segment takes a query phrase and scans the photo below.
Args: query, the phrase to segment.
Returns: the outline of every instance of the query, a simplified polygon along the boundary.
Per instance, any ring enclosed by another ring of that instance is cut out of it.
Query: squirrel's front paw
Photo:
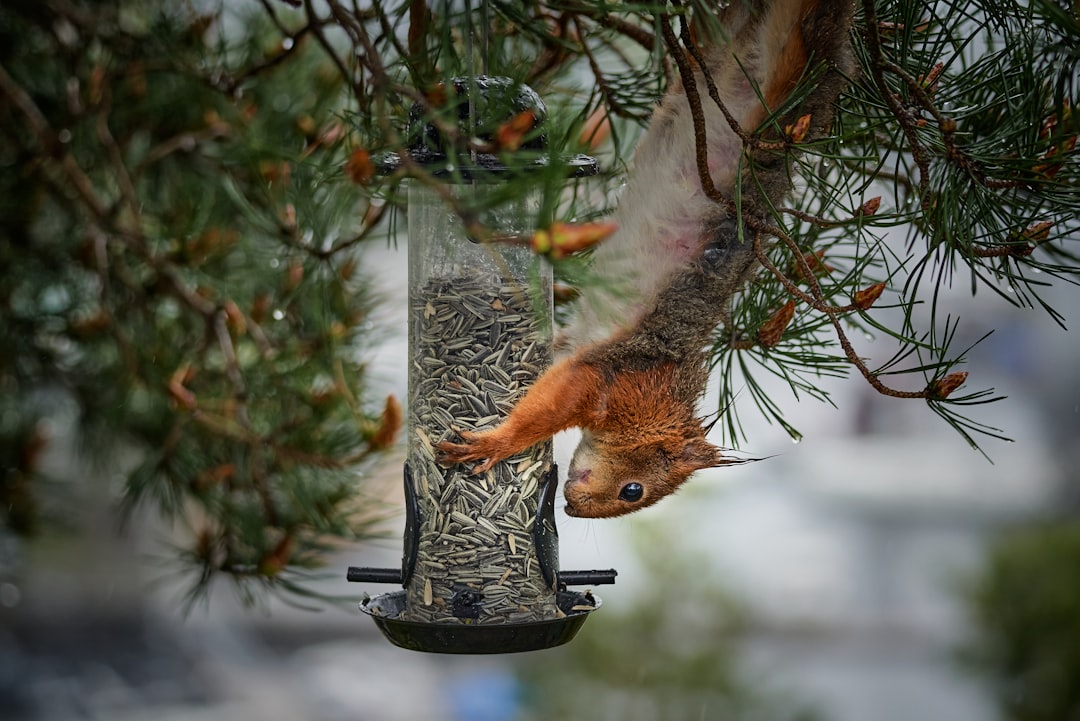
[[[491,468],[498,459],[489,457],[490,455],[483,447],[482,439],[478,434],[470,432],[461,432],[463,443],[455,443],[448,441],[439,442],[435,446],[436,454],[435,461],[444,467],[475,460],[483,460],[485,461],[472,469],[472,473],[481,473]]]

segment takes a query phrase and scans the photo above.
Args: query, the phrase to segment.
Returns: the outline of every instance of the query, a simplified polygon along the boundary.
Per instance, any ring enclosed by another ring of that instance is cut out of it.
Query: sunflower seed
[[[551,465],[551,442],[542,443],[498,464],[482,475],[469,475],[468,464],[446,469],[435,463],[435,445],[442,440],[460,442],[459,431],[494,427],[506,416],[534,380],[552,361],[545,311],[535,312],[528,288],[494,274],[478,275],[433,279],[411,301],[409,384],[410,392],[408,460],[421,509],[417,563],[406,590],[406,619],[428,622],[464,623],[450,613],[455,584],[469,583],[482,590],[481,615],[474,623],[510,623],[552,618],[557,614],[554,590],[543,581],[530,533],[537,520],[538,480]]]

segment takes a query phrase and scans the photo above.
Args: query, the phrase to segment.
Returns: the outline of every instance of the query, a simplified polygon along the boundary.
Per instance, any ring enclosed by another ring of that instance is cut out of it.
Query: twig
[[[191,132],[181,132],[163,141],[149,150],[146,155],[134,169],[134,174],[137,178],[148,167],[174,153],[180,151],[189,151],[194,149],[204,142],[227,136],[231,131],[225,122],[215,122],[204,130]]]
[[[578,19],[574,18],[574,24],[579,38],[581,51],[588,63],[605,106],[617,116],[627,118],[635,118],[636,115],[620,103],[605,77],[602,69],[586,40],[586,36],[581,27]]]
[[[539,39],[543,44],[543,50],[532,64],[525,76],[529,82],[534,82],[548,72],[563,65],[570,56],[567,38],[567,27],[572,17],[570,13],[564,12],[555,21],[556,31],[538,34]],[[580,42],[584,43],[584,39],[579,29],[578,33]],[[537,19],[543,21],[543,16]]]
[[[603,27],[614,31],[634,41],[651,53],[655,48],[656,42],[655,36],[639,26],[624,20],[620,17],[609,13],[603,13],[586,5],[575,4],[569,7],[577,14],[588,16]]]
[[[108,117],[111,106],[111,92],[104,92],[103,100],[97,110],[96,126],[98,138],[105,149],[119,188],[121,197],[128,208],[128,212],[134,217],[138,216],[140,204],[137,197],[136,191],[121,150],[110,130],[108,123]]]
[[[686,20],[686,16],[679,18],[679,34],[686,48],[696,61],[701,69],[708,95],[712,99],[735,135],[739,136],[744,148],[757,148],[769,150],[782,150],[785,146],[784,142],[764,142],[748,133],[730,111],[720,94],[713,79],[713,73],[709,71],[699,48],[690,36],[690,26]],[[679,2],[675,0],[675,5],[680,6]]]
[[[279,65],[298,51],[306,34],[312,32],[312,25],[308,23],[294,32],[289,32],[279,27],[283,34],[283,38],[292,41],[289,45],[283,46],[281,50],[266,60],[246,68],[241,74],[230,77],[227,82],[222,81],[220,88],[230,94],[235,93],[238,87],[247,80],[256,76]]]
[[[363,88],[362,82],[358,81],[341,59],[331,45],[322,30],[322,21],[318,16],[310,0],[303,0],[305,9],[308,19],[308,24],[312,29],[313,34],[339,72],[341,76],[349,85],[359,100],[363,99],[366,94]]]
[[[889,65],[882,48],[878,19],[874,0],[863,0],[862,4],[865,16],[863,36],[866,42],[871,61],[871,75],[875,85],[899,124],[910,146],[912,156],[920,172],[919,183],[921,204],[924,209],[930,200],[931,194],[929,184],[929,161],[924,148],[918,138],[914,125],[910,119],[910,114],[890,87],[884,75],[884,71]]]
[[[736,203],[727,198],[717,189],[709,171],[707,133],[703,108],[693,71],[672,28],[670,18],[665,14],[659,17],[662,34],[668,49],[677,66],[689,106],[695,137],[696,162],[698,174],[704,195],[727,209],[734,216],[737,212]]]

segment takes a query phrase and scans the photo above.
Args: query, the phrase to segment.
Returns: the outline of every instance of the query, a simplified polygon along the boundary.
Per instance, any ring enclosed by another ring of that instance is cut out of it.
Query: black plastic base
[[[405,608],[405,591],[397,591],[370,598],[359,606],[361,610],[371,616],[380,630],[391,643],[410,650],[434,653],[459,654],[488,654],[525,652],[555,647],[571,641],[590,613],[601,605],[600,599],[592,594],[573,591],[559,591],[556,600],[565,617],[540,621],[510,624],[489,625],[473,624],[438,624],[403,620],[398,617]]]

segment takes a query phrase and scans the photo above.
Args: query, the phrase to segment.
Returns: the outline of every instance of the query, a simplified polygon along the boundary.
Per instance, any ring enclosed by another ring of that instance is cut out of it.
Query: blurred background
[[[998,330],[971,354],[969,369],[1009,398],[981,409],[979,420],[1003,429],[1015,442],[986,442],[982,456],[916,403],[879,400],[857,382],[836,385],[836,407],[793,403],[787,410],[806,438],[795,445],[777,428],[751,422],[746,453],[764,460],[744,466],[703,472],[678,495],[645,512],[605,522],[558,517],[563,569],[617,568],[617,585],[594,589],[604,603],[566,647],[512,656],[430,656],[390,646],[351,601],[313,613],[274,602],[257,611],[241,606],[227,587],[216,588],[207,603],[182,618],[177,589],[156,554],[169,544],[152,517],[139,519],[120,535],[107,489],[115,479],[97,477],[64,449],[64,418],[52,419],[51,476],[79,478],[79,524],[69,532],[22,547],[5,538],[0,565],[0,715],[13,721],[76,719],[366,719],[501,720],[543,718],[634,719],[830,719],[836,721],[988,721],[1006,718],[1075,719],[1078,570],[1072,493],[1080,399],[1077,340],[1038,314],[994,306],[985,313],[977,300],[961,310],[973,334]],[[388,295],[378,322],[397,331],[369,359],[376,382],[404,398],[405,251],[373,248],[363,256]],[[401,513],[386,525],[386,541],[340,549],[321,588],[334,595],[386,592],[388,587],[345,584],[347,565],[393,566],[400,560]],[[399,460],[390,459],[376,473],[389,504],[399,503]],[[1076,289],[1065,287],[1051,296],[1061,307],[1075,307]],[[557,439],[557,456],[564,465],[575,439],[570,433]],[[1009,666],[1024,669],[1023,682],[995,683]]]
[[[232,334],[249,346],[259,323],[271,337],[256,339],[277,352],[250,374],[283,403],[268,414],[303,426],[319,451],[377,445],[379,412],[347,406],[324,376],[353,350],[347,338],[364,338],[364,397],[406,399],[406,261],[403,243],[349,241],[360,217],[365,233],[380,224],[383,205],[357,191],[374,173],[370,157],[349,145],[338,113],[342,79],[314,43],[312,26],[276,24],[291,1],[252,3],[267,27],[226,48],[197,13],[167,33],[129,2],[117,21],[115,55],[81,43],[82,33],[115,31],[83,11],[93,3],[22,1],[20,24],[55,12],[31,37],[0,8],[0,126],[0,251],[5,291],[0,364],[0,425],[5,434],[20,424],[27,398],[35,404],[27,429],[36,472],[61,519],[30,542],[0,530],[0,719],[7,721],[406,721],[530,721],[534,719],[778,721],[1073,721],[1080,719],[1080,531],[1076,472],[1080,431],[1080,340],[1044,312],[1007,305],[985,286],[972,298],[963,278],[941,293],[942,307],[963,319],[955,347],[974,345],[964,366],[976,388],[992,388],[1006,400],[964,410],[1011,440],[980,437],[977,451],[921,402],[882,398],[858,378],[821,380],[834,405],[794,397],[782,380],[764,388],[803,436],[799,443],[751,411],[741,413],[750,464],[702,472],[672,499],[632,516],[600,522],[557,515],[562,569],[618,569],[617,584],[592,589],[604,602],[569,645],[535,653],[483,657],[427,655],[392,647],[356,607],[361,594],[386,593],[391,587],[345,583],[346,567],[398,565],[403,525],[400,447],[363,467],[354,480],[386,514],[379,540],[335,546],[315,590],[342,600],[302,608],[272,599],[258,604],[220,578],[192,609],[185,596],[194,566],[177,564],[199,533],[165,523],[145,502],[121,525],[117,504],[136,459],[124,455],[125,442],[156,451],[197,405],[188,384],[232,413],[245,391],[218,357],[189,374],[187,347],[206,346],[210,319],[226,348]],[[102,237],[126,238],[125,212],[87,212],[71,194],[52,152],[81,160],[105,196],[116,199],[110,126],[142,177],[137,211],[155,252],[108,247]],[[19,387],[20,362],[47,357],[65,381],[81,376],[81,407],[127,424],[98,426],[99,454],[90,463],[95,437],[77,431],[76,391]],[[259,578],[278,579],[287,542],[245,516]],[[142,373],[130,398],[114,391],[126,370],[103,328],[141,323],[127,350]],[[96,255],[109,250],[119,292],[98,307]],[[1074,322],[1079,289],[1061,281],[1039,292]],[[229,317],[202,311],[199,297],[236,300]],[[860,352],[881,363],[889,355],[873,339],[852,335]],[[654,97],[640,82],[626,82],[617,91],[635,95],[646,115]],[[176,473],[195,490],[180,502],[203,498],[201,467]],[[564,469],[577,439],[571,432],[556,438],[557,461]],[[59,130],[36,128],[26,106],[36,100]],[[176,59],[181,73],[163,73],[142,55]],[[4,482],[24,470],[9,447]],[[286,74],[290,59],[321,64]],[[315,59],[293,51],[306,36]],[[658,88],[661,75],[644,65],[641,72]]]

